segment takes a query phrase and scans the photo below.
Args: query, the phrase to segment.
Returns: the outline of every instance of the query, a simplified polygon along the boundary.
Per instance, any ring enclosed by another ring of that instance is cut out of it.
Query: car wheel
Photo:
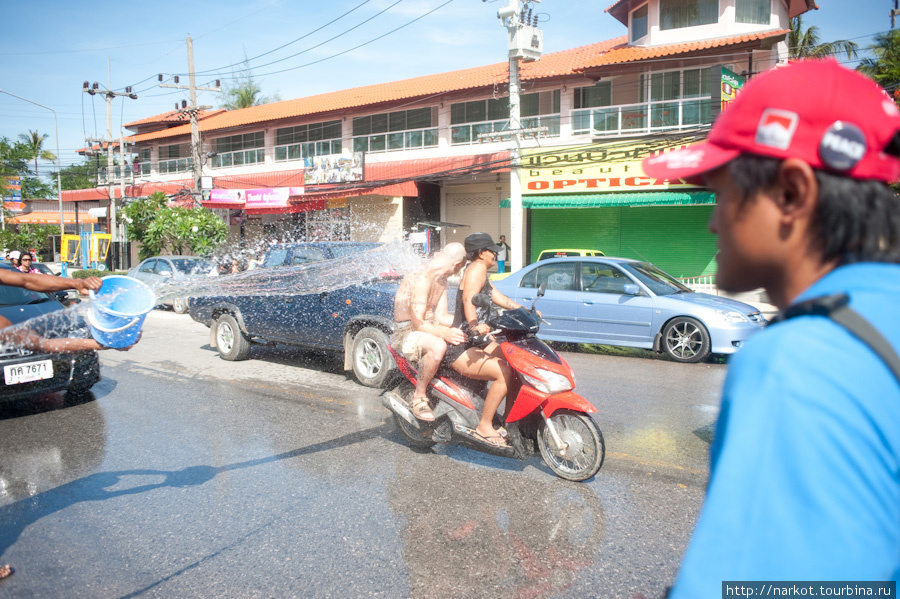
[[[188,300],[185,296],[184,298],[177,298],[173,299],[172,307],[174,312],[178,314],[183,314],[187,313],[189,308]]]
[[[230,361],[238,361],[248,359],[250,354],[250,341],[240,328],[234,316],[230,314],[222,314],[215,322],[215,339],[216,347],[221,358]]]
[[[361,384],[368,387],[380,388],[384,387],[395,369],[395,365],[388,349],[388,337],[382,330],[372,327],[362,328],[354,337],[351,353],[351,362],[354,375]]]
[[[662,337],[663,348],[668,356],[675,361],[685,363],[694,363],[706,358],[710,352],[710,342],[709,335],[705,327],[698,321],[689,317],[677,317],[668,322],[663,330]]]

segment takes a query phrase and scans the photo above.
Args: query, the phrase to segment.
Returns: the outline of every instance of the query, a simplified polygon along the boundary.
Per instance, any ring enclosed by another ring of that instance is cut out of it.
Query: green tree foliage
[[[874,44],[868,48],[871,57],[865,58],[859,63],[858,70],[873,79],[888,91],[896,99],[900,98],[900,53],[900,30],[892,30],[876,36]]]
[[[19,134],[19,137],[27,150],[28,154],[28,158],[34,160],[34,173],[35,177],[39,177],[38,170],[38,159],[49,160],[55,160],[56,156],[52,153],[43,149],[44,141],[50,136],[47,134],[40,134],[37,130],[33,131],[29,130],[28,134]]]
[[[49,241],[50,237],[59,234],[59,226],[46,224],[22,224],[15,227],[8,227],[0,231],[0,247],[10,250],[20,250],[35,249],[39,251],[46,250],[50,251],[51,245]]]
[[[97,187],[97,165],[96,160],[87,157],[82,164],[75,164],[61,169],[60,174],[60,181],[63,190],[92,189]],[[53,175],[55,178],[55,171]]]
[[[801,15],[790,20],[791,30],[788,40],[790,59],[799,59],[810,58],[819,59],[845,53],[849,61],[857,57],[858,45],[852,41],[842,40],[831,42],[821,42],[819,36],[819,29],[815,25],[804,29]]]
[[[273,102],[281,100],[277,93],[270,96],[262,96],[262,89],[253,77],[246,54],[242,68],[232,73],[233,77],[230,82],[226,81],[221,90],[222,100],[221,107],[227,110],[241,109]]]
[[[209,210],[201,207],[187,208],[169,206],[167,197],[161,192],[156,192],[149,197],[131,203],[122,210],[126,224],[126,235],[129,240],[135,240],[140,242],[139,256],[141,260],[161,253],[165,248],[174,254],[189,254],[205,256],[212,254],[227,237],[228,231],[227,225]]]
[[[57,196],[55,183],[51,185],[42,181],[36,177],[30,176],[23,176],[21,179],[21,194],[23,199],[39,199],[56,198]]]

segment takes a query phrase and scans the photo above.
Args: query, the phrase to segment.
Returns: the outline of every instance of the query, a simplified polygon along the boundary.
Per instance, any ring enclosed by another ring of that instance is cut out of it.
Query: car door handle
[[[585,300],[584,302],[583,300],[584,305],[594,305],[594,303],[593,301],[589,301]]]

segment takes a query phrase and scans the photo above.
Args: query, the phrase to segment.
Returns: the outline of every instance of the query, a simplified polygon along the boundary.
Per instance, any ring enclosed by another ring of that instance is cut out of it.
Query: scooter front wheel
[[[566,448],[560,449],[553,440],[546,422],[541,421],[537,435],[538,447],[544,461],[557,476],[571,481],[583,481],[595,475],[602,466],[605,456],[605,446],[602,434],[596,423],[587,414],[566,410],[559,410],[549,418]]]

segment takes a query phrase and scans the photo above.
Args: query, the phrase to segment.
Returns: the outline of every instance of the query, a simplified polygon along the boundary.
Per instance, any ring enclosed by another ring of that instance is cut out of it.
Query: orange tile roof
[[[209,115],[200,122],[200,133],[236,128],[260,123],[325,113],[416,98],[427,99],[446,93],[482,88],[508,83],[508,62],[489,65],[331,92],[308,97],[271,103],[238,110],[224,111]],[[786,34],[786,29],[759,33],[650,47],[628,47],[626,36],[544,55],[540,60],[521,64],[520,75],[521,80],[535,80],[583,73],[587,69],[607,65],[639,61],[751,42]],[[188,124],[136,135],[131,139],[137,143],[179,136],[186,136],[191,132]]]
[[[141,125],[167,123],[188,123],[190,120],[190,116],[182,111],[174,110],[169,112],[149,117],[122,125],[126,128],[133,128]],[[206,111],[202,110],[198,111],[198,119],[202,120],[204,118],[224,111],[224,109],[215,109],[217,110]]]
[[[505,84],[508,80],[508,61],[489,65],[331,92],[308,97],[271,103],[238,110],[227,111],[210,116],[199,123],[201,132],[205,132],[249,125],[256,123],[336,111],[393,101],[424,98],[451,92],[488,87],[497,84]],[[626,37],[622,37],[542,56],[540,60],[522,64],[520,76],[524,81],[573,74],[592,57],[624,42]],[[159,131],[136,135],[134,141],[141,142],[181,135],[189,135],[189,126],[183,125]]]
[[[621,37],[622,43],[616,47],[584,64],[579,71],[583,71],[593,68],[605,66],[673,56],[681,54],[696,52],[709,49],[748,43],[788,34],[791,30],[775,30],[771,31],[698,41],[644,47],[627,45]]]

